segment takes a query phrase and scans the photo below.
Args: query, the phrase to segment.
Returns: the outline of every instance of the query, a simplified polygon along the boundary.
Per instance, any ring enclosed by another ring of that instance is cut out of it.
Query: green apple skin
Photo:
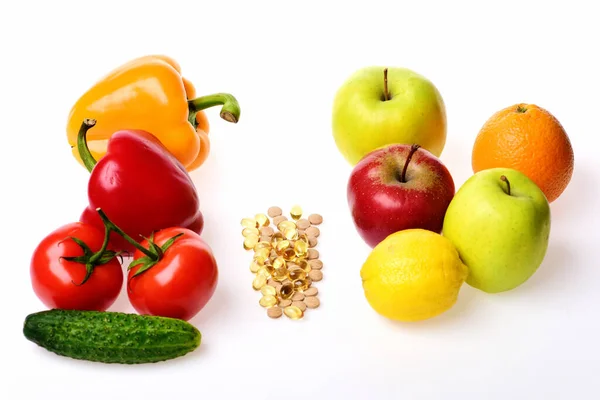
[[[439,158],[446,143],[447,124],[445,104],[438,90],[429,80],[417,73],[405,68],[389,68],[387,77],[389,100],[384,99],[384,67],[373,66],[357,70],[338,90],[333,101],[332,122],[333,136],[339,151],[352,166],[356,165],[367,153],[390,144],[417,144]]]
[[[539,187],[523,173],[509,168],[494,168],[480,171],[469,178],[459,189],[450,204],[445,215],[443,226],[443,233],[456,247],[462,260],[468,267],[470,272],[466,282],[471,286],[488,293],[497,293],[512,290],[525,282],[535,273],[545,257],[549,241],[551,218],[549,202]],[[510,185],[510,196],[508,192],[508,185],[501,178],[504,174]]]

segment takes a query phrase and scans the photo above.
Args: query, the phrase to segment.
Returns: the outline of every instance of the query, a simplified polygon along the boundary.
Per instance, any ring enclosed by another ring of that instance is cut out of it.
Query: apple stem
[[[400,182],[405,183],[406,172],[409,164],[414,154],[420,147],[421,146],[417,144],[413,144],[411,147],[402,171],[400,177]]]
[[[506,182],[507,186],[507,194],[510,195],[511,195],[511,188],[510,183],[507,177],[503,175],[499,178],[503,181]]]
[[[384,71],[384,101],[388,101],[389,100],[388,83],[387,74],[388,76],[388,68],[385,68]]]

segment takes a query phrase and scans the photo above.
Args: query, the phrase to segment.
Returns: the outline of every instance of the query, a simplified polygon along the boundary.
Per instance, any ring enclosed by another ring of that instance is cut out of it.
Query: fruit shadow
[[[573,273],[573,267],[577,264],[573,262],[574,254],[566,243],[560,242],[550,242],[546,255],[542,263],[536,272],[528,281],[524,283],[522,288],[517,288],[517,290],[536,290],[548,287],[554,287],[562,285],[565,281],[565,275]]]
[[[588,167],[580,165],[576,165],[570,183],[560,197],[551,203],[552,228],[562,225],[563,221],[568,224],[578,221],[583,225],[591,225],[594,220],[589,218],[589,211],[596,207],[598,197],[600,194],[600,187],[592,182],[597,180],[595,172]]]
[[[386,323],[398,329],[414,331],[438,329],[445,329],[455,327],[464,326],[464,321],[468,319],[477,309],[478,298],[484,294],[478,290],[471,287],[465,283],[460,290],[457,300],[453,307],[438,316],[421,321],[416,321],[408,323],[398,322],[390,320],[385,320]]]

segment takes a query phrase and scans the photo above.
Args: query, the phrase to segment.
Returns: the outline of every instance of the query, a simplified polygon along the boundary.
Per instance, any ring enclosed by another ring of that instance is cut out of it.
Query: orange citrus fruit
[[[482,170],[499,167],[512,168],[524,173],[539,186],[546,196],[549,202],[556,200],[566,188],[570,181],[574,170],[574,152],[569,138],[560,122],[548,111],[536,105],[521,103],[502,109],[491,116],[485,123],[476,137],[472,153],[472,168],[475,173]]]

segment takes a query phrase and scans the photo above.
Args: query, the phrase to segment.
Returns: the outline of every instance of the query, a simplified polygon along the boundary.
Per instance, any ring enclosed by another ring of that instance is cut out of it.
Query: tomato
[[[72,237],[76,238],[85,243],[94,254],[101,250],[105,235],[104,231],[86,223],[74,222],[65,225],[55,230],[48,235],[38,244],[33,253],[30,265],[30,273],[33,290],[39,299],[49,308],[71,309],[104,311],[112,305],[118,296],[123,285],[124,275],[121,265],[117,257],[112,257],[107,263],[95,263],[88,278],[84,283],[87,274],[86,263],[65,258],[86,256],[84,250]]]
[[[179,227],[173,227],[157,231],[152,239],[154,244],[163,248],[164,253],[157,259],[153,260],[138,249],[134,252],[128,275],[127,291],[130,302],[138,313],[189,320],[197,314],[208,302],[215,291],[218,279],[218,271],[217,264],[210,247],[202,240],[198,234],[188,229]],[[140,245],[151,250],[153,246],[145,239]],[[181,235],[169,245],[168,241],[177,235]],[[137,275],[141,268],[145,270]]]

